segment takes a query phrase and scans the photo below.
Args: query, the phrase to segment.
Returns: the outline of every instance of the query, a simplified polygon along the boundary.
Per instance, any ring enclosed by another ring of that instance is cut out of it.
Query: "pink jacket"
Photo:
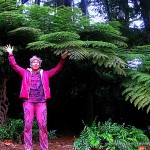
[[[32,68],[29,68],[25,69],[17,65],[17,64],[13,55],[9,55],[9,61],[13,69],[22,77],[22,81],[20,94],[19,98],[23,99],[27,99],[29,98],[30,86],[31,69]],[[41,68],[40,72],[43,86],[45,97],[45,99],[51,98],[50,87],[49,83],[49,79],[51,78],[59,72],[62,68],[65,60],[63,59],[61,59],[59,63],[58,63],[56,67],[52,68],[52,69],[47,71],[43,71]]]

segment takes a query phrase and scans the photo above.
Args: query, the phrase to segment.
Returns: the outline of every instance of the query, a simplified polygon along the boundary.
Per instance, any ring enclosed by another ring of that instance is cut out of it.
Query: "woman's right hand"
[[[13,52],[13,46],[11,46],[10,44],[5,46],[5,50],[10,54],[14,53]]]

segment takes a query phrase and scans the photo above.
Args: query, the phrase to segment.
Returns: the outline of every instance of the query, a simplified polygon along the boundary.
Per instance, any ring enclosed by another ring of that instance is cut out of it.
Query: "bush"
[[[12,119],[8,118],[6,121],[5,125],[0,125],[0,139],[13,139],[15,140],[19,138],[20,139],[22,137],[24,125],[23,124],[23,120],[19,119],[15,120],[17,119]]]
[[[116,123],[112,123],[112,122],[113,121],[109,120],[102,124],[99,121],[97,125],[95,120],[90,127],[86,125],[80,134],[79,138],[76,139],[73,144],[73,149],[76,150],[90,150],[96,148],[94,149],[106,148],[110,150],[127,150],[125,149],[132,150],[136,150],[142,145],[148,146],[149,141],[150,142],[149,138],[145,135],[143,131],[132,126],[130,126],[120,125]]]
[[[22,142],[23,144],[23,135],[24,127],[24,123],[22,119],[12,119],[8,118],[6,121],[5,125],[1,126],[3,125],[0,125],[0,139],[12,139],[16,142],[19,143],[17,142]],[[38,138],[38,134],[39,134],[38,130],[38,126],[35,120],[33,123],[32,131],[33,139],[34,140],[36,141]],[[56,132],[54,129],[53,131],[49,131],[48,133],[48,137],[51,138],[56,138]]]

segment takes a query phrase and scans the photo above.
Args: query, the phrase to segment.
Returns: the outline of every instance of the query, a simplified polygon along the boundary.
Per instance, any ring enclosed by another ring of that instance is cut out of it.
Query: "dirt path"
[[[72,150],[72,145],[75,138],[76,137],[57,137],[59,138],[51,139],[49,141],[49,150]],[[15,144],[10,140],[0,140],[0,150],[24,150],[23,148],[23,144]],[[33,146],[34,150],[39,150],[40,148],[39,149],[39,144],[38,142],[33,144],[35,145]]]

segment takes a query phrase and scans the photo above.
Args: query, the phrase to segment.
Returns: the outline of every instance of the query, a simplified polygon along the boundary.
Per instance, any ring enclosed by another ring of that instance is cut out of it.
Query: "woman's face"
[[[39,70],[40,66],[40,62],[37,60],[33,60],[31,64],[31,67],[33,71],[35,71]]]

